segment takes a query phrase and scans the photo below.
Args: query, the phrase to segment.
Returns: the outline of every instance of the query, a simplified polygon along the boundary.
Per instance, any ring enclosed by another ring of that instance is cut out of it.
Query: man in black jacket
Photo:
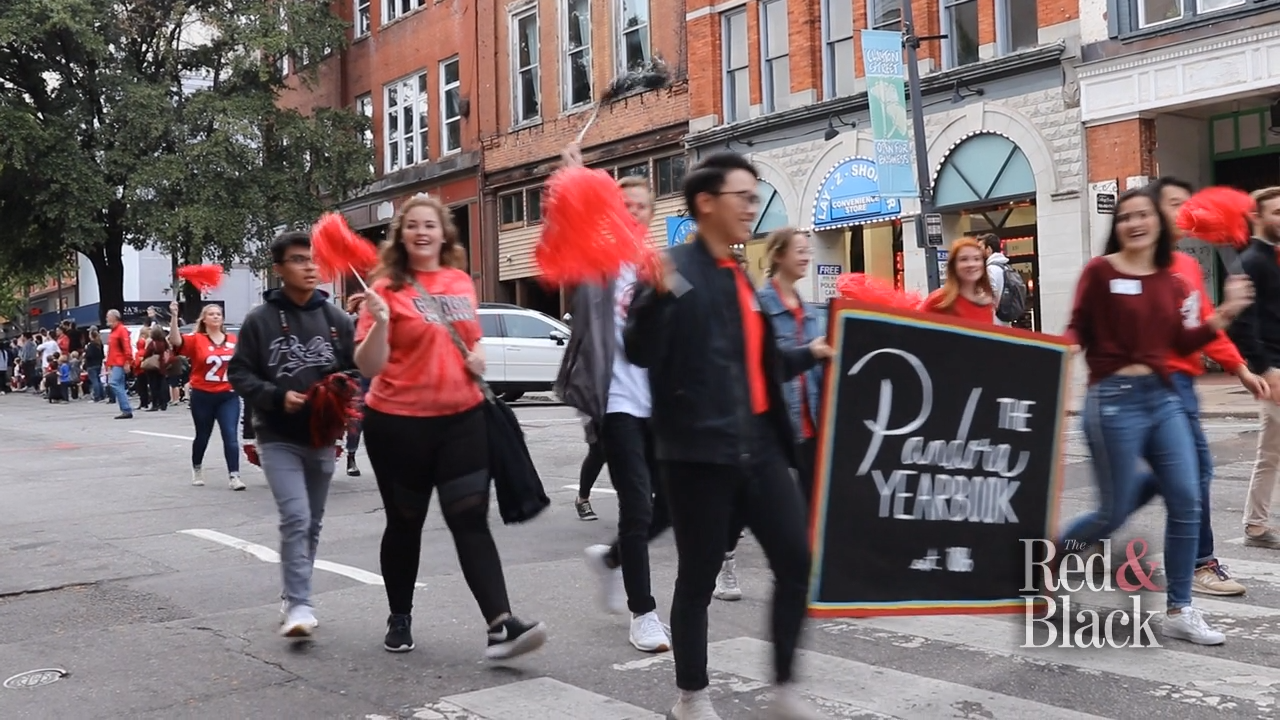
[[[775,574],[772,625],[777,690],[771,711],[775,720],[801,720],[818,717],[791,689],[793,659],[806,610],[809,555],[802,495],[789,470],[796,465],[792,430],[781,388],[782,382],[832,355],[824,340],[788,351],[778,349],[769,320],[761,313],[753,287],[732,254],[732,246],[747,242],[760,205],[755,167],[739,154],[727,152],[710,156],[684,177],[685,200],[699,228],[695,241],[668,250],[664,275],[639,287],[628,316],[623,339],[628,359],[649,371],[655,452],[668,500],[678,553],[678,572],[670,618],[679,698],[670,715],[675,720],[718,720],[707,692],[707,612],[734,519],[745,522],[761,545]]]
[[[316,448],[312,442],[306,392],[327,375],[353,367],[354,330],[350,319],[328,301],[328,295],[316,289],[318,277],[307,233],[286,231],[275,239],[270,248],[274,268],[284,287],[264,292],[264,303],[250,311],[242,325],[234,355],[229,364],[228,379],[237,393],[252,407],[252,433],[257,440],[256,454],[277,504],[280,517],[281,559],[286,614],[280,632],[287,637],[308,637],[317,625],[311,602],[311,578],[329,486],[334,471],[335,447],[331,444]]]
[[[1243,521],[1245,527],[1244,542],[1246,546],[1280,549],[1280,533],[1270,527],[1270,510],[1280,468],[1280,371],[1280,235],[1280,186],[1255,191],[1256,216],[1252,218],[1256,235],[1239,259],[1254,288],[1256,300],[1239,317],[1228,332],[1253,373],[1261,376],[1269,385],[1271,400],[1262,400],[1256,459],[1245,505]]]

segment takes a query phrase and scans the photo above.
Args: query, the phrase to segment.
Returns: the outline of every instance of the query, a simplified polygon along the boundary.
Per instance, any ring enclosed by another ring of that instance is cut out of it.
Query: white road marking
[[[1240,559],[1219,558],[1220,563],[1229,568],[1233,577],[1244,580],[1255,580],[1271,584],[1280,584],[1280,564]],[[1156,562],[1159,570],[1165,570],[1164,553],[1154,553],[1140,558],[1144,571],[1148,567],[1147,563]],[[1130,571],[1125,571],[1129,582],[1134,580]],[[1119,570],[1122,563],[1118,562],[1113,565],[1113,570]],[[1198,597],[1194,603],[1199,604]]]
[[[605,487],[593,487],[592,490],[593,493],[616,494],[616,491]],[[563,489],[575,490],[575,491],[579,490],[579,485],[564,485]]]
[[[136,430],[131,430],[130,433],[148,436],[182,440],[193,441],[194,437],[180,435]]]
[[[801,650],[797,654],[798,669],[795,687],[802,693],[901,720],[933,720],[944,717],[955,717],[959,707],[982,707],[981,716],[993,720],[1019,720],[1032,717],[1042,720],[1102,720],[1098,716],[1005,695],[970,686],[939,680],[814,652]],[[753,638],[742,637],[710,644],[708,648],[708,668],[760,682],[771,682],[773,678],[771,643]]]
[[[438,718],[452,720],[548,720],[664,720],[662,715],[546,677],[512,683],[469,693],[445,697],[436,705],[422,710],[434,711],[435,715],[415,714],[415,718]],[[448,714],[451,708],[461,709],[469,714],[459,716]]]
[[[279,553],[275,550],[216,531],[205,529],[187,529],[178,533],[207,540],[240,550],[264,562],[276,564],[280,562]],[[315,569],[337,574],[368,585],[384,586],[384,580],[380,575],[355,567],[329,561],[316,559]],[[415,583],[417,588],[426,588],[425,583]]]

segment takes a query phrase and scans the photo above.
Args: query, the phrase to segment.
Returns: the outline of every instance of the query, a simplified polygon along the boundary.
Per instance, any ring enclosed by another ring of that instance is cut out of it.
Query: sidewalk
[[[1197,389],[1201,402],[1200,413],[1202,417],[1221,418],[1256,419],[1258,411],[1256,403],[1235,377],[1219,373],[1201,375],[1197,380]],[[1068,415],[1079,415],[1086,387],[1083,382],[1076,382],[1073,388],[1073,395],[1068,411]]]

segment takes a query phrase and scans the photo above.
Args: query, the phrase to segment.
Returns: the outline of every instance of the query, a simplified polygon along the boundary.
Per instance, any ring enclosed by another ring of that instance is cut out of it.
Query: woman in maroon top
[[[1225,300],[1206,324],[1185,328],[1180,309],[1186,292],[1170,270],[1174,240],[1155,199],[1146,190],[1132,190],[1120,195],[1105,252],[1087,264],[1080,278],[1068,334],[1083,352],[1090,375],[1082,420],[1101,500],[1098,509],[1074,520],[1063,535],[1061,547],[1087,547],[1113,534],[1134,511],[1141,488],[1140,459],[1145,459],[1155,474],[1167,507],[1165,550],[1168,613],[1162,625],[1163,635],[1205,645],[1220,645],[1226,637],[1208,626],[1198,609],[1191,607],[1191,584],[1199,535],[1200,508],[1194,444],[1179,397],[1172,387],[1165,358],[1190,354],[1213,339],[1241,311],[1252,302],[1252,289],[1247,280],[1236,276],[1226,283]]]

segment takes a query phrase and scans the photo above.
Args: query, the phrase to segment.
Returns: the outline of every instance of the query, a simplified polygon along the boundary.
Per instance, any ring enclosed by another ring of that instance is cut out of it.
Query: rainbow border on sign
[[[978,601],[923,602],[917,601],[860,603],[825,603],[818,600],[822,576],[831,455],[834,444],[832,414],[839,400],[840,372],[826,372],[819,431],[820,442],[809,531],[812,556],[809,583],[808,613],[814,617],[862,617],[904,615],[995,614],[1024,612],[1026,601],[1023,597]],[[942,320],[938,315],[869,305],[847,300],[833,300],[829,308],[828,340],[835,353],[828,367],[842,368],[845,318],[850,317],[868,318],[892,324],[930,328],[963,335],[997,338],[1002,341],[1062,351],[1062,370],[1059,392],[1060,412],[1056,422],[1049,492],[1050,503],[1044,536],[1051,537],[1059,516],[1063,478],[1062,452],[1064,424],[1069,400],[1070,341],[1062,337],[982,324],[951,317]]]

